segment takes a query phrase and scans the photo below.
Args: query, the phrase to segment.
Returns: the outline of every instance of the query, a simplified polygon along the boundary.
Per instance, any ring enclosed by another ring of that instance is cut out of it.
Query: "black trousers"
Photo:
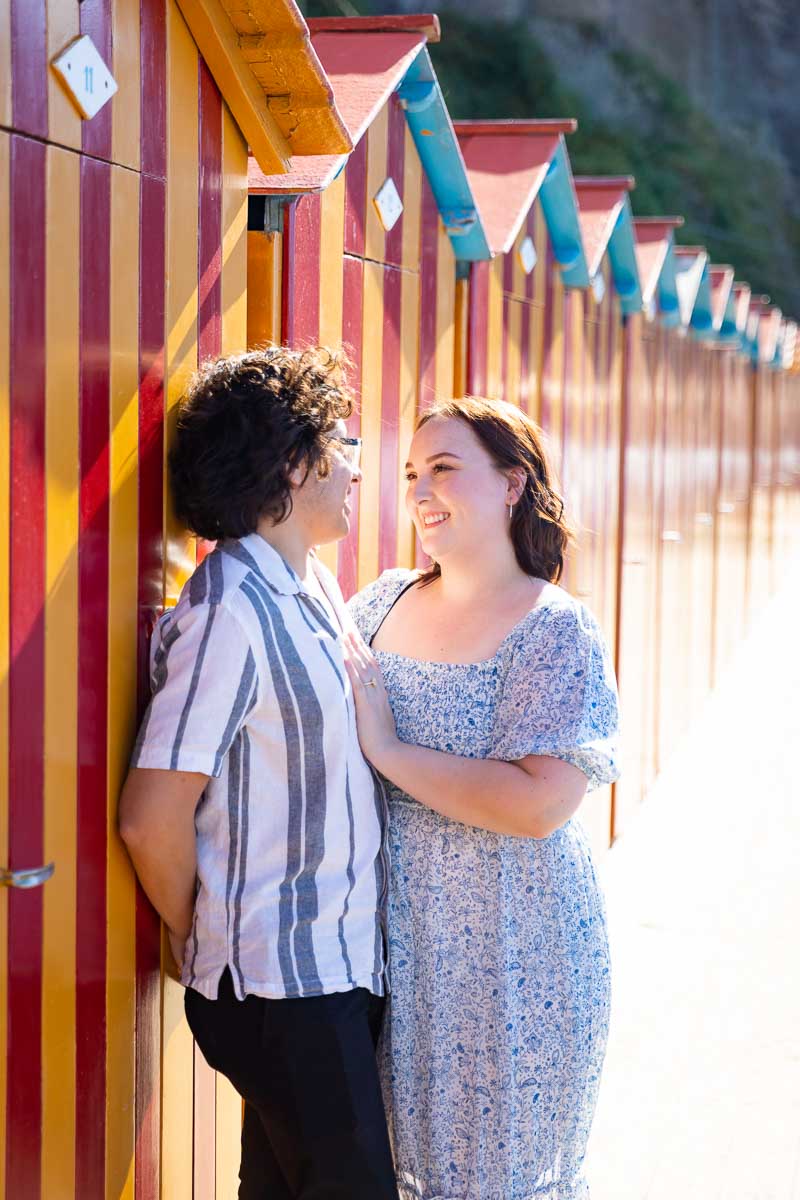
[[[252,996],[237,1001],[228,969],[221,979],[217,1000],[209,1000],[190,988],[185,993],[186,1015],[194,1037],[210,1066],[227,1076],[245,1101],[239,1200],[397,1200],[397,1191],[375,1057],[384,1001],[363,989],[317,997],[273,1000]]]

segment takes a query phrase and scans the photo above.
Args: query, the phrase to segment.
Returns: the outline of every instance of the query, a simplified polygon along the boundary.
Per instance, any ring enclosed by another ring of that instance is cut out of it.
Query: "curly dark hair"
[[[169,460],[174,507],[178,516],[196,536],[211,540],[242,537],[255,531],[261,517],[268,516],[277,524],[285,520],[293,509],[289,476],[300,465],[324,478],[330,468],[326,446],[336,422],[351,415],[354,401],[344,378],[345,355],[318,346],[296,351],[282,346],[271,346],[209,361],[200,367],[179,405],[175,437]]]
[[[537,424],[516,406],[504,401],[467,397],[437,402],[421,416],[417,424],[418,429],[434,418],[455,418],[467,424],[502,472],[521,467],[525,475],[524,488],[515,506],[509,529],[517,563],[526,574],[557,583],[562,575],[566,550],[575,535],[564,515],[564,503],[556,488],[552,470],[547,461],[543,432]],[[423,586],[441,575],[439,564],[435,562],[420,578]]]

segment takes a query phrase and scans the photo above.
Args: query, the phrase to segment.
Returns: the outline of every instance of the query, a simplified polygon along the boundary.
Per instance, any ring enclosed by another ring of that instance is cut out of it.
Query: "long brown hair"
[[[417,430],[434,418],[455,418],[466,423],[492,458],[496,467],[503,472],[516,468],[524,472],[526,482],[514,508],[510,524],[510,534],[517,562],[526,574],[557,583],[563,574],[564,556],[574,534],[564,515],[564,503],[556,488],[544,447],[544,435],[539,426],[517,407],[507,402],[469,396],[436,402],[418,421]],[[420,578],[423,585],[430,583],[442,573],[436,561]]]

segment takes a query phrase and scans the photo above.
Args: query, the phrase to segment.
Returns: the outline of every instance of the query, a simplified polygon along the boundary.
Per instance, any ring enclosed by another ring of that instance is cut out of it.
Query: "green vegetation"
[[[596,26],[581,26],[586,52],[607,55],[629,91],[635,119],[611,123],[594,117],[587,99],[564,87],[553,64],[525,23],[473,19],[453,10],[440,10],[444,37],[429,49],[453,118],[578,117],[579,130],[568,138],[568,149],[575,174],[633,174],[638,184],[631,200],[637,216],[682,214],[687,222],[677,235],[681,243],[706,245],[713,261],[733,263],[737,278],[748,280],[755,291],[767,292],[789,315],[800,315],[800,217],[790,211],[788,174],[780,161],[740,135],[715,125],[675,83],[658,72],[644,55],[609,48]],[[364,0],[309,0],[302,6],[308,15],[349,15],[381,8]]]

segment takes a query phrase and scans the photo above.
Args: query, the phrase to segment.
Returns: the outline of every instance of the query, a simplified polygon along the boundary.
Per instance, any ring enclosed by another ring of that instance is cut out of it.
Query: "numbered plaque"
[[[118,86],[89,36],[85,35],[75,40],[52,63],[53,69],[59,77],[81,115],[85,119],[92,119],[118,90]]]

